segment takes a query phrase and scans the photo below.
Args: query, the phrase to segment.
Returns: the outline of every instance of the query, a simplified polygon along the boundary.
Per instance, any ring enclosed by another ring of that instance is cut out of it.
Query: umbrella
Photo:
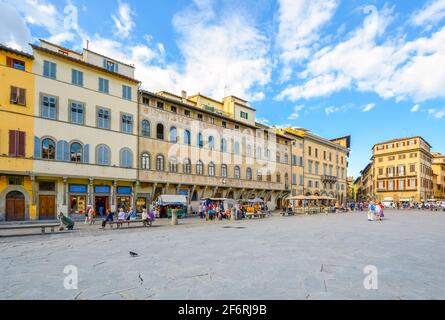
[[[256,198],[252,200],[249,200],[250,203],[255,203],[253,204],[260,203],[264,203],[264,201],[263,200],[259,198]]]

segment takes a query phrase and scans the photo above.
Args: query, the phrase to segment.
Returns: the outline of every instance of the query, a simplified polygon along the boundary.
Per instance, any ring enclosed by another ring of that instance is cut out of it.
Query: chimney
[[[181,93],[182,102],[185,103],[187,102],[187,92],[184,90],[182,90]]]

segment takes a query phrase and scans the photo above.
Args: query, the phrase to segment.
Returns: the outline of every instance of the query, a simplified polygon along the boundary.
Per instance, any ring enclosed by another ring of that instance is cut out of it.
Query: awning
[[[185,205],[187,204],[187,200],[186,196],[182,195],[162,195],[158,197],[156,203],[159,205]]]

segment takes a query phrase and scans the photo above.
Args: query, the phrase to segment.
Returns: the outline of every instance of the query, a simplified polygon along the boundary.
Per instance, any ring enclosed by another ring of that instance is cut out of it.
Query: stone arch
[[[22,186],[18,185],[10,185],[3,189],[3,190],[0,194],[0,221],[5,221],[6,219],[6,196],[11,192],[15,192],[13,191],[19,192],[23,194],[25,198],[25,221],[28,221],[30,219],[29,217],[30,201],[30,197],[27,190]]]

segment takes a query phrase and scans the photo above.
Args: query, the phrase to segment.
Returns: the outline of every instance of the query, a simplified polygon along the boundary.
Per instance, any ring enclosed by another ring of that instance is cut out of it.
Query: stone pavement
[[[181,220],[182,225],[175,227],[165,225],[148,229],[113,230],[101,231],[98,226],[82,228],[74,233],[0,238],[0,299],[445,299],[445,212],[436,213],[416,211],[387,211],[385,222],[367,222],[365,213],[357,213],[288,217],[277,216],[263,220],[250,221],[205,223],[196,219]],[[68,265],[76,266],[79,278],[77,291],[64,289],[64,268]],[[365,290],[363,283],[365,278],[364,269],[368,264],[378,268],[378,290]],[[138,253],[138,257],[130,257],[130,251]]]

